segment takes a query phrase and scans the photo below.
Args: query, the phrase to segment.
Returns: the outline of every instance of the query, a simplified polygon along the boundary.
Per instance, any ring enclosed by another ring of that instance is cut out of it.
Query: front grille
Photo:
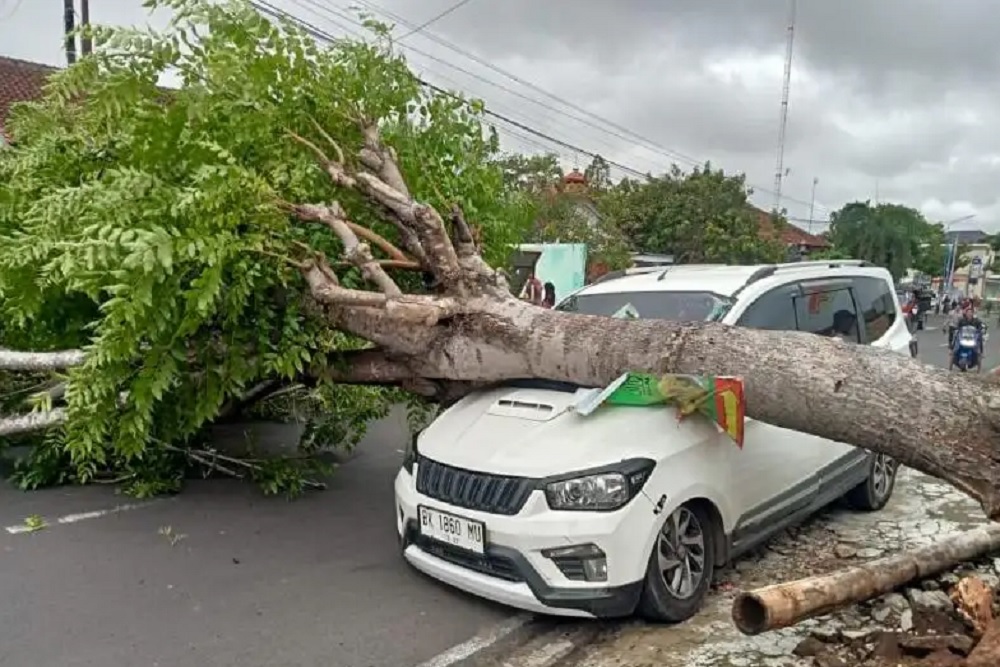
[[[425,552],[455,565],[497,578],[512,582],[520,583],[524,580],[513,562],[509,559],[497,556],[475,554],[438,542],[420,536],[416,540],[417,545]]]
[[[575,581],[587,581],[582,559],[575,557],[553,557],[552,560],[559,570],[567,579]]]
[[[520,511],[532,491],[533,483],[530,479],[501,476],[469,471],[445,465],[421,456],[418,461],[417,490],[421,494],[455,506],[488,513],[506,515],[515,515]]]

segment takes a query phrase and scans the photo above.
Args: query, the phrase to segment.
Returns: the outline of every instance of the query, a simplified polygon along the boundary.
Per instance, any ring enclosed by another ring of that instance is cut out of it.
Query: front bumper
[[[395,480],[397,527],[405,559],[423,573],[466,592],[516,608],[543,614],[588,618],[611,618],[632,615],[641,595],[648,554],[643,546],[653,523],[652,505],[641,495],[620,511],[612,513],[571,513],[550,511],[540,492],[530,499],[516,517],[488,514],[453,506],[418,494],[411,474],[402,469]],[[417,505],[424,505],[486,523],[487,532],[486,554],[482,556],[423,538],[418,531]],[[553,561],[542,555],[544,549],[586,543],[596,544],[606,553],[608,565],[608,582],[570,581]]]

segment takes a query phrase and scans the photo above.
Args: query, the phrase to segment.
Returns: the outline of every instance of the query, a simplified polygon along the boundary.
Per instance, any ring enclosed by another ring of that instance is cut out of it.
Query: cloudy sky
[[[266,0],[269,5],[300,18],[335,36],[360,31],[353,6],[360,6],[395,24],[413,65],[427,80],[486,99],[488,108],[559,142],[499,123],[508,148],[525,152],[556,151],[568,167],[584,167],[596,152],[631,170],[661,172],[674,161],[685,168],[708,159],[728,171],[743,172],[756,188],[755,202],[768,209],[775,201],[773,189],[789,6],[786,0],[396,0]],[[808,225],[813,180],[817,178],[815,218],[821,219],[850,200],[877,198],[916,206],[932,219],[944,222],[976,214],[952,229],[1000,230],[1000,132],[1000,90],[998,86],[1000,1],[985,0],[798,0],[782,204],[803,228]],[[54,0],[0,0],[0,54],[57,65],[64,64],[61,3]],[[103,23],[164,25],[166,15],[148,16],[138,0],[91,0],[91,21]],[[460,5],[418,33],[406,34],[455,5]]]

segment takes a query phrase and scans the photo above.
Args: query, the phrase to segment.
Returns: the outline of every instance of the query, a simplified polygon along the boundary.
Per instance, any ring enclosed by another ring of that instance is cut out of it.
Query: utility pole
[[[787,29],[787,37],[781,108],[774,187],[775,193],[774,210],[780,212],[782,185],[782,181],[784,174],[784,167],[783,163],[787,123],[793,50],[794,30],[796,15],[796,0],[789,0],[789,13]]]
[[[812,234],[812,228],[814,217],[814,213],[816,193],[816,189],[819,181],[818,176],[813,178],[810,204],[808,228],[808,233]]]
[[[73,33],[75,26],[75,17],[74,0],[64,0],[64,22],[65,48],[67,64],[72,66],[76,61],[77,57],[76,48],[75,37]]]
[[[81,4],[81,25],[84,29],[88,29],[90,24],[89,13],[89,0],[80,0]],[[81,48],[81,55],[85,57],[92,52],[92,41],[88,34],[82,37]]]

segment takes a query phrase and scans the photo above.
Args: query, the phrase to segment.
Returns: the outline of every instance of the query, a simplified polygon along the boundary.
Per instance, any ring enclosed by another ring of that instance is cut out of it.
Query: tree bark
[[[26,433],[51,427],[64,422],[66,418],[66,411],[60,407],[48,411],[34,412],[8,417],[0,417],[0,437],[7,437]]]
[[[887,350],[847,344],[806,333],[751,330],[714,323],[677,323],[653,320],[619,320],[556,312],[527,304],[511,296],[504,275],[485,264],[460,207],[452,206],[447,223],[437,210],[412,198],[392,150],[382,144],[375,125],[359,119],[365,143],[349,166],[340,147],[317,126],[336,157],[332,159],[317,144],[290,132],[318,161],[337,191],[352,190],[374,202],[397,231],[403,250],[353,222],[338,201],[299,204],[276,200],[276,205],[304,224],[323,224],[343,243],[342,261],[356,267],[377,292],[343,287],[326,256],[311,251],[292,261],[301,271],[314,302],[314,311],[332,326],[369,340],[375,348],[343,355],[345,360],[313,371],[323,380],[395,385],[452,400],[463,391],[510,379],[539,378],[598,388],[627,371],[732,375],[744,378],[748,417],[890,455],[904,464],[950,483],[978,500],[991,518],[1000,518],[1000,387],[978,377],[932,368]],[[385,269],[402,262],[426,273],[434,293],[405,295]],[[83,354],[72,350],[62,358],[0,353],[0,369],[79,364]],[[389,260],[374,258],[369,241],[389,256]],[[912,428],[912,417],[918,416],[920,428]]]
[[[0,348],[0,371],[48,371],[65,369],[83,363],[85,356],[81,350],[70,350],[51,352],[35,352],[31,351],[23,352]]]
[[[740,594],[734,601],[732,609],[733,620],[740,631],[749,636],[793,625],[805,619],[826,614],[838,608],[886,594],[911,581],[932,576],[950,569],[961,562],[971,560],[1000,549],[1000,525],[993,524],[966,532],[935,544],[869,562],[862,565],[828,574],[770,586]]]
[[[985,634],[967,658],[964,667],[997,667],[1000,663],[1000,623],[994,622],[987,630]]]

